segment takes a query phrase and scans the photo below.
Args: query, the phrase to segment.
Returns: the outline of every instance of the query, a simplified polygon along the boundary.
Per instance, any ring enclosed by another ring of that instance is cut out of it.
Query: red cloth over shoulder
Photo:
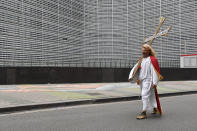
[[[151,62],[156,70],[157,70],[158,73],[160,73],[160,69],[158,61],[156,57],[154,56],[150,56]]]

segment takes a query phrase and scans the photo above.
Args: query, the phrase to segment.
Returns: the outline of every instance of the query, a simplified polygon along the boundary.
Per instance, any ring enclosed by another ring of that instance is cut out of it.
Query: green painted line
[[[135,94],[139,94],[140,92],[140,88],[126,88],[123,90],[131,92]]]
[[[97,96],[93,96],[85,94],[80,93],[68,92],[59,92],[54,91],[50,92],[45,92],[53,96],[55,96],[66,99],[90,99],[97,98]]]
[[[168,88],[164,88],[159,86],[157,88],[159,93],[170,92],[176,92],[181,90],[172,89]],[[126,88],[123,90],[128,91],[129,91],[133,93],[139,94],[140,92],[140,88]]]
[[[165,88],[158,86],[157,89],[158,87],[158,91],[167,92],[175,92],[179,91],[179,90],[167,88]]]

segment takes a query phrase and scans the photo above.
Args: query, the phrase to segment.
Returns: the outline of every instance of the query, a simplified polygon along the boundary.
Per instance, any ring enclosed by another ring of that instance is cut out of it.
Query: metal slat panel
[[[172,0],[151,0],[147,1],[143,0],[22,0],[18,1],[8,0],[1,0],[0,3],[1,7],[0,12],[1,16],[0,31],[0,66],[57,66],[96,67],[118,67],[125,68],[132,67],[138,59],[141,54],[141,44],[144,38],[152,35],[154,32],[159,22],[159,17],[163,16],[167,18],[160,30],[166,29],[168,25],[172,25],[173,27],[168,37],[157,38],[153,43],[153,47],[156,51],[161,67],[180,67],[180,54],[196,54],[197,50],[197,44],[195,43],[197,40],[197,0]]]

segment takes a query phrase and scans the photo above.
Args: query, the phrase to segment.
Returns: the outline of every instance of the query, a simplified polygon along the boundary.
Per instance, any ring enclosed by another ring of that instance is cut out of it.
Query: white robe
[[[158,83],[159,79],[151,62],[150,57],[145,57],[147,58],[143,58],[141,65],[141,69],[139,71],[139,75],[136,75],[140,81],[141,93],[143,105],[143,111],[152,109],[151,110],[155,107],[157,107],[157,105],[154,90],[152,87],[152,84],[157,85],[158,85]],[[137,63],[132,69],[130,72],[129,76],[129,80],[132,77],[134,70],[137,66]]]

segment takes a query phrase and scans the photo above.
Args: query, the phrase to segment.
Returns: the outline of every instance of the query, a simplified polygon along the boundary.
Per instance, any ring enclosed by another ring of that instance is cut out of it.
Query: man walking
[[[143,108],[141,114],[137,116],[137,119],[143,119],[147,118],[146,112],[149,110],[152,110],[152,114],[156,114],[158,111],[158,103],[160,107],[160,105],[158,95],[155,88],[157,87],[158,83],[159,80],[163,78],[162,77],[160,74],[160,70],[158,62],[155,56],[155,53],[151,46],[147,44],[144,44],[142,47],[142,53],[143,57],[139,59],[143,60],[142,61],[139,67],[138,65],[139,63],[136,64],[132,69],[129,75],[129,81],[131,81],[131,76],[132,78],[135,69],[138,68],[139,68],[139,75],[135,77],[137,77],[137,84],[140,85],[141,89],[141,94],[142,98]],[[161,115],[161,110],[159,111],[160,115]]]

